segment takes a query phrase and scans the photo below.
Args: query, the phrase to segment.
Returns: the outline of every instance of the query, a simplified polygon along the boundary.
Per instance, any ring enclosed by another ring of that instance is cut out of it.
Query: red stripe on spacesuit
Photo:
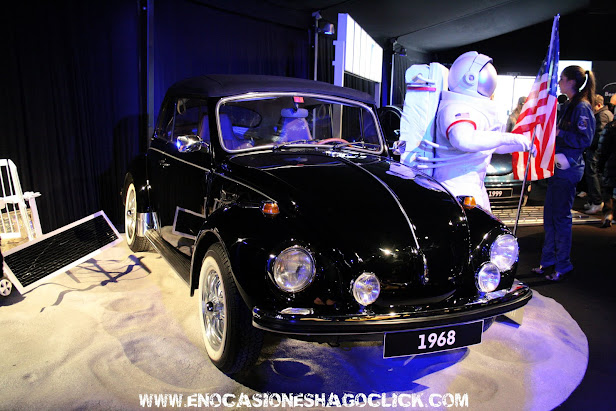
[[[454,121],[446,130],[446,136],[448,140],[449,138],[449,132],[452,127],[457,124],[463,122],[467,122],[472,124],[475,130],[477,130],[477,127],[475,122],[471,120],[467,119],[462,119]]]
[[[434,87],[423,87],[407,86],[407,91],[436,91],[436,88]]]

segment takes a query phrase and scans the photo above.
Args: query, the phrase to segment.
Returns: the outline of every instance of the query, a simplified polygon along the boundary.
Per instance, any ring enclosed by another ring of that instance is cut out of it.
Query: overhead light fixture
[[[329,22],[324,22],[323,27],[319,27],[319,22],[322,18],[322,17],[319,11],[315,11],[317,12],[312,13],[312,15],[315,19],[315,31],[318,33],[326,35],[334,35],[335,33],[335,28],[334,24]]]
[[[397,37],[388,39],[392,47],[391,64],[390,87],[389,100],[389,104],[393,105],[394,84],[395,66],[396,65],[395,58],[396,55],[402,57],[407,56],[407,52],[405,48],[397,41]]]
[[[318,39],[320,34],[331,36],[335,34],[335,27],[333,23],[325,22],[322,28],[319,27],[319,21],[322,17],[319,11],[311,13],[315,20],[314,25],[314,71],[313,69],[314,80],[317,80],[318,60]]]
[[[398,40],[394,40],[393,45],[393,53],[400,56],[406,56],[407,54],[406,48],[401,45],[401,44],[396,41]]]
[[[318,28],[319,33],[321,33],[325,35],[334,35],[335,33],[335,27],[333,23],[325,23],[322,28]]]

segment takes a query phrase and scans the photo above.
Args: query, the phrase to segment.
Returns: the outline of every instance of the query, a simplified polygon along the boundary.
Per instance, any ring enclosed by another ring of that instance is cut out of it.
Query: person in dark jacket
[[[614,119],[614,115],[608,109],[604,104],[604,97],[598,94],[595,97],[595,107],[594,105],[596,125],[595,132],[592,143],[587,149],[584,157],[585,161],[584,178],[586,182],[588,203],[584,205],[585,213],[590,214],[600,213],[604,205],[602,199],[600,178],[602,177],[600,171],[597,167],[598,156],[599,154],[597,150],[600,136],[603,132],[606,125]]]
[[[571,209],[574,201],[576,185],[582,179],[584,171],[583,151],[591,144],[595,129],[594,105],[595,93],[595,80],[593,72],[584,70],[579,66],[574,65],[567,67],[562,71],[559,82],[560,91],[567,95],[570,102],[565,104],[556,129],[555,156],[555,166],[554,175],[549,178],[544,205],[544,225],[545,235],[540,266],[532,269],[535,274],[546,274],[546,279],[558,281],[573,270],[570,255],[572,236],[572,218]]]
[[[506,125],[506,132],[511,132],[515,126],[518,118],[521,113],[523,106],[527,99],[527,97],[523,96],[518,98],[518,102],[516,106],[511,113],[508,118]]]
[[[614,205],[616,193],[616,122],[613,121],[607,124],[599,140],[598,151],[599,155],[598,164],[598,169],[602,174],[602,188],[603,200],[605,204],[604,209],[602,228],[606,228],[611,227],[614,216]]]

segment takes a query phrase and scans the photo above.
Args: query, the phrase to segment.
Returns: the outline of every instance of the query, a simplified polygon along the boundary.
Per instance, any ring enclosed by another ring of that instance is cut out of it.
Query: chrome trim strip
[[[136,219],[137,217],[136,231],[135,235],[141,237],[145,237],[145,232],[152,227],[154,227],[152,213],[137,213]]]
[[[272,197],[244,183],[227,176],[218,172],[214,172],[214,174],[241,185],[254,191],[271,201],[276,201]],[[212,172],[212,170],[204,167],[199,166],[176,157],[169,154],[159,149],[154,148],[150,148],[150,150],[153,150],[179,161],[200,169],[207,172]]]
[[[247,184],[229,177],[217,172],[214,172],[213,174],[231,181],[243,186],[261,195],[267,199],[273,201],[277,201],[265,193],[264,193]]]
[[[174,156],[166,152],[159,149],[150,147],[149,150],[157,151],[158,152],[169,157],[186,164],[197,168],[207,172],[208,172],[212,171],[209,169],[195,164],[182,159]]]

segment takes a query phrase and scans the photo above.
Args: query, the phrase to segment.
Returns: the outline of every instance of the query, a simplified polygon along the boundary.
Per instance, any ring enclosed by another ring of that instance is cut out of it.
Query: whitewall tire
[[[211,246],[208,250],[201,265],[198,294],[199,316],[200,325],[206,350],[212,363],[223,372],[230,375],[240,372],[252,365],[258,358],[263,343],[263,332],[252,326],[252,316],[250,310],[241,298],[231,271],[231,265],[222,245],[217,243]]]
[[[135,252],[144,251],[149,249],[148,239],[138,236],[137,231],[137,226],[138,222],[137,217],[137,207],[138,201],[135,186],[133,180],[129,177],[128,186],[126,190],[124,212],[125,230],[126,240],[131,250]]]
[[[2,278],[1,280],[0,278],[0,295],[4,297],[8,297],[11,294],[13,286],[11,282],[6,278]]]

